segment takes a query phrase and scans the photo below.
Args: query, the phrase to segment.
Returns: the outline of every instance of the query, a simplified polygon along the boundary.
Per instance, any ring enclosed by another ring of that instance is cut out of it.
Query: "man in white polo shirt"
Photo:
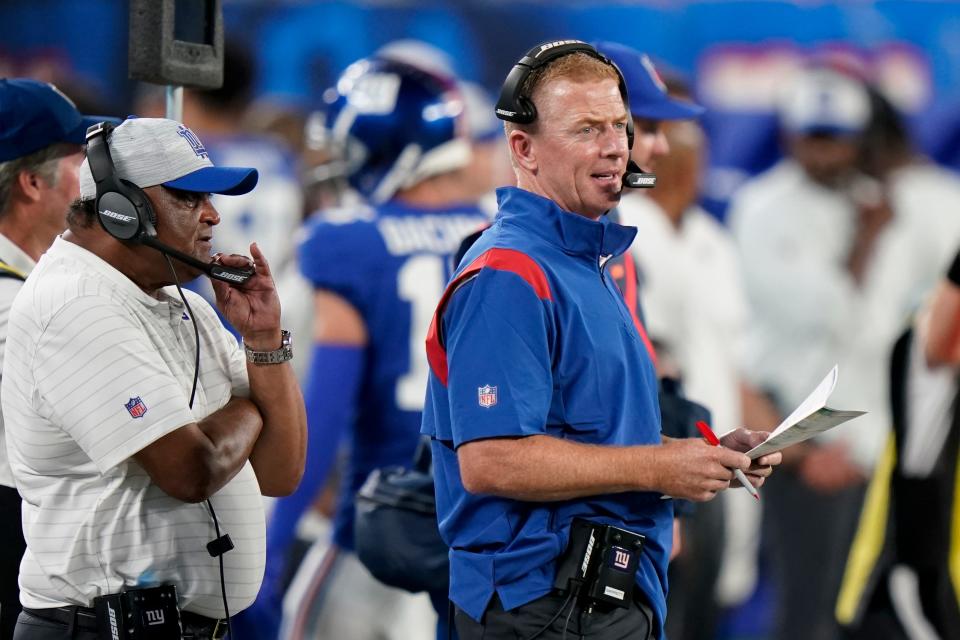
[[[264,569],[264,521],[260,495],[285,495],[294,489],[303,471],[305,444],[303,400],[289,364],[289,334],[281,332],[279,302],[267,261],[254,243],[250,248],[255,271],[242,285],[215,280],[218,308],[245,340],[243,349],[222,326],[211,306],[187,290],[184,304],[174,286],[209,271],[211,240],[219,216],[208,195],[246,193],[256,185],[256,170],[214,167],[197,137],[181,123],[162,119],[129,119],[119,126],[88,133],[88,159],[80,169],[80,197],[68,214],[68,229],[41,258],[11,310],[2,392],[11,467],[24,501],[23,518],[27,547],[20,573],[22,612],[17,625],[16,640],[97,637],[109,620],[105,606],[118,607],[117,598],[96,599],[133,590],[147,610],[140,617],[150,622],[171,619],[157,614],[174,585],[185,638],[220,638],[224,631],[219,619],[248,607],[258,592]],[[232,280],[249,259],[225,255],[214,260]]]

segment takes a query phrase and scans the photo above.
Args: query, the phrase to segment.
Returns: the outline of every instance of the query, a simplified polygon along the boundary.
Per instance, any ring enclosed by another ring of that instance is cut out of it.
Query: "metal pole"
[[[180,122],[182,122],[183,100],[183,87],[175,85],[167,85],[166,90],[166,118]]]

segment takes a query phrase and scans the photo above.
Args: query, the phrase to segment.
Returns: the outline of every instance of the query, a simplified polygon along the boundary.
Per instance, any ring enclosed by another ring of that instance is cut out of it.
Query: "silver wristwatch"
[[[270,351],[255,351],[244,343],[244,348],[247,361],[256,364],[278,364],[289,361],[293,358],[292,342],[292,334],[286,330],[281,330],[281,345],[278,349]]]

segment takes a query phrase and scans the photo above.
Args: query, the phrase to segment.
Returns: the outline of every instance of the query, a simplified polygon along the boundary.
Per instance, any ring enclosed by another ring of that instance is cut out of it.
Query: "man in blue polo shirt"
[[[564,41],[537,46],[510,72],[499,103],[519,187],[498,190],[498,218],[466,254],[440,303],[426,344],[431,369],[422,431],[432,437],[440,530],[451,551],[451,599],[456,606],[455,621],[460,638],[559,638],[566,632],[589,638],[662,638],[673,509],[668,496],[705,501],[729,486],[733,468],[747,470],[757,487],[781,457],[774,453],[753,466],[743,453],[767,436],[740,429],[725,437],[723,447],[710,447],[700,440],[668,440],[661,437],[656,380],[650,356],[616,287],[604,268],[610,258],[628,249],[636,230],[610,222],[603,214],[618,205],[629,154],[629,120],[622,77],[613,65],[584,42]],[[621,606],[591,603],[553,588],[559,559],[567,546],[574,518],[625,529],[644,537],[633,596]]]

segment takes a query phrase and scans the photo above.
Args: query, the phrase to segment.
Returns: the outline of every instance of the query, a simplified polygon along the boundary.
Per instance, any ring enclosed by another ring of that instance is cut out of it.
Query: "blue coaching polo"
[[[432,437],[440,531],[450,550],[452,602],[478,621],[495,592],[507,611],[551,592],[556,562],[567,544],[572,518],[581,517],[622,527],[647,536],[635,580],[655,613],[661,636],[666,611],[667,565],[672,535],[672,504],[658,493],[631,492],[552,502],[528,502],[468,493],[462,485],[455,448],[477,439],[543,434],[584,443],[620,446],[659,444],[661,439],[656,377],[650,356],[617,287],[603,268],[606,260],[627,250],[637,231],[602,218],[598,222],[563,210],[551,201],[517,188],[498,189],[500,211],[495,221],[468,252],[443,297],[426,342],[431,369],[422,432]]]

